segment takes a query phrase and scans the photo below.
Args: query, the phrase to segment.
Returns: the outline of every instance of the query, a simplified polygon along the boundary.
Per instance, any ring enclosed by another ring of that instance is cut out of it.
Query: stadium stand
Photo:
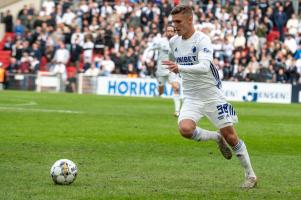
[[[21,1],[19,0],[6,0],[4,1],[0,1],[0,8],[4,7],[8,5],[10,5],[16,2]]]
[[[81,0],[44,0],[40,10],[36,10],[28,5],[19,11],[17,18],[13,19],[13,31],[9,31],[11,25],[8,19],[12,17],[9,13],[5,14],[3,20],[7,31],[0,44],[0,60],[9,73],[30,73],[35,74],[39,70],[52,72],[57,65],[65,67],[68,80],[75,77],[76,73],[82,73],[93,65],[101,71],[104,67],[102,63],[105,59],[115,64],[112,74],[122,74],[132,77],[138,77],[153,76],[154,62],[149,62],[145,50],[152,42],[153,38],[160,37],[165,27],[171,20],[169,15],[173,4],[179,3],[178,1],[172,2],[166,0],[146,2],[137,0],[121,2],[117,1]],[[205,32],[211,37],[214,48],[214,64],[218,66],[220,75],[224,80],[243,81],[276,82],[296,84],[300,83],[301,65],[300,51],[301,25],[300,20],[294,15],[295,11],[291,1],[269,1],[265,0],[257,1],[236,0],[228,1],[189,1],[195,12],[195,19],[198,23],[196,29]],[[111,73],[104,73],[101,75],[110,75]]]

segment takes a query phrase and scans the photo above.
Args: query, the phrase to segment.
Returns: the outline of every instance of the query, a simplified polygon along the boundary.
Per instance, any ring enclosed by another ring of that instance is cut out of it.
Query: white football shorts
[[[164,76],[158,76],[156,77],[158,82],[159,87],[160,86],[165,86],[163,85],[167,82],[170,83],[170,84],[175,82],[179,82],[179,78],[178,75],[177,75],[174,73],[169,73],[168,75]]]
[[[219,129],[229,126],[232,126],[233,124],[238,122],[238,118],[234,109],[232,105],[224,100],[220,100],[207,102],[202,102],[199,100],[195,100],[184,98],[184,100],[180,113],[178,120],[179,124],[181,120],[186,119],[191,119],[197,124],[200,119],[205,116]]]

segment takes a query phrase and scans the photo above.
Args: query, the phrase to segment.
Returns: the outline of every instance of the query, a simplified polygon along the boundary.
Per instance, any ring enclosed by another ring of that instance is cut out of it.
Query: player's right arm
[[[204,37],[198,42],[197,50],[198,48],[198,56],[197,54],[198,63],[193,65],[185,65],[177,64],[175,61],[175,57],[173,52],[172,51],[173,40],[171,38],[170,44],[171,50],[169,55],[170,59],[171,60],[162,62],[165,65],[167,65],[167,68],[171,71],[175,72],[176,73],[182,72],[191,73],[206,73],[210,71],[210,66],[213,59],[213,48],[209,37],[206,36],[202,36]]]

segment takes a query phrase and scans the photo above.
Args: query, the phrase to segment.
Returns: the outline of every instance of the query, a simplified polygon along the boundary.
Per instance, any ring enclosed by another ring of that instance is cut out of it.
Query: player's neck
[[[193,28],[192,27],[191,31],[187,32],[188,33],[184,35],[183,34],[182,39],[186,40],[190,38],[195,32],[195,29]]]

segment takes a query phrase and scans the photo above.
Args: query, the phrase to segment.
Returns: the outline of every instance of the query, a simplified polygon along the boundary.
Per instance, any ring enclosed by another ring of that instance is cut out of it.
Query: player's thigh
[[[169,81],[168,80],[168,76],[157,76],[158,87],[159,86],[160,87],[164,86],[165,82]]]
[[[231,126],[236,123],[238,122],[238,118],[236,114],[236,112],[233,106],[229,103],[225,101],[213,101],[215,102],[206,103],[205,110],[205,114],[212,123],[219,129],[229,126]]]
[[[180,85],[179,81],[179,77],[174,73],[170,73],[168,77],[168,81],[171,85],[173,89],[175,92],[175,93],[179,93]]]
[[[178,118],[178,123],[180,126],[180,122],[183,120],[188,119],[194,121],[196,125],[197,124],[199,120],[203,117],[202,111],[203,107],[203,103],[202,105],[199,101],[195,101],[188,99],[184,98],[183,103],[181,108],[179,117]]]
[[[171,84],[175,83],[173,84],[179,84],[179,78],[177,74],[171,72],[171,73],[168,74],[168,82]]]

